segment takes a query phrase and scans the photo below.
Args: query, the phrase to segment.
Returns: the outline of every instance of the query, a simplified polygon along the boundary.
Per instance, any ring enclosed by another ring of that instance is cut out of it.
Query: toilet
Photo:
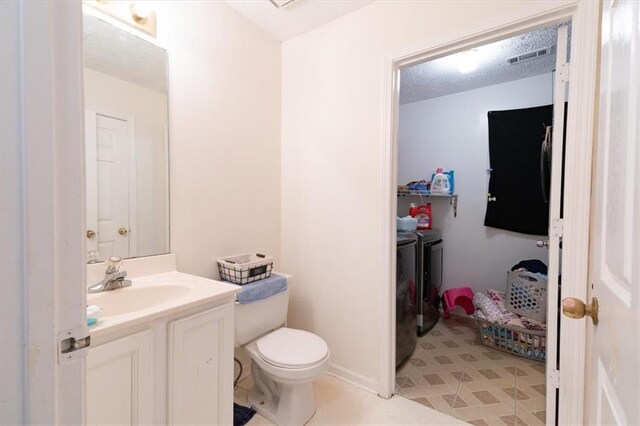
[[[316,410],[313,393],[312,383],[328,369],[330,358],[330,350],[322,338],[310,332],[285,327],[288,309],[289,289],[275,295],[247,304],[235,303],[235,346],[244,348],[251,359],[251,371],[255,385],[249,392],[248,398],[251,405],[259,414],[278,425],[303,425],[310,420]]]

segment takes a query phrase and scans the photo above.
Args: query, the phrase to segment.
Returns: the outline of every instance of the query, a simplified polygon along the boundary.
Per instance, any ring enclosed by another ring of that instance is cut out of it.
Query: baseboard
[[[375,380],[371,379],[344,367],[332,363],[329,367],[327,374],[333,377],[335,377],[357,387],[377,395],[378,393],[378,384]]]

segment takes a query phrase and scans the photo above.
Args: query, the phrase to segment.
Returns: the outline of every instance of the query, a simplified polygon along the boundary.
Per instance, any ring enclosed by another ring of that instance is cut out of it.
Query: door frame
[[[399,102],[399,88],[398,73],[400,69],[426,60],[440,57],[567,20],[572,20],[571,61],[569,76],[569,91],[572,105],[567,117],[566,163],[565,180],[563,244],[563,284],[562,293],[585,299],[587,293],[592,153],[595,122],[597,67],[599,47],[600,3],[586,0],[575,0],[557,3],[538,2],[510,13],[498,15],[475,25],[464,26],[451,33],[432,38],[419,45],[391,52],[383,58],[383,100],[381,170],[382,200],[382,293],[381,300],[379,377],[378,394],[386,399],[393,395],[395,387],[395,263],[397,196],[397,146]],[[560,322],[564,347],[577,349],[562,351],[560,357],[559,397],[563,401],[558,410],[557,417],[559,424],[581,424],[583,417],[583,403],[586,321],[570,321],[564,316]]]
[[[130,141],[128,160],[128,206],[129,252],[129,258],[137,257],[137,235],[138,231],[137,224],[137,177],[136,128],[135,117],[122,114],[118,114],[103,110],[93,110],[85,109],[85,146],[89,144],[97,145],[97,136],[96,131],[97,115],[126,122],[130,130],[128,130]],[[91,151],[87,149],[87,156],[95,154],[96,150],[92,149]],[[92,197],[88,189],[87,198]],[[92,133],[87,132],[91,127]]]

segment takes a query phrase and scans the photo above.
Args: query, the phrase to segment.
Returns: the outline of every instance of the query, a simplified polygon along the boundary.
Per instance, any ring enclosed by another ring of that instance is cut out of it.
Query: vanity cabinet
[[[97,346],[90,348],[87,358],[87,424],[93,425],[154,424],[233,424],[233,371],[234,327],[233,304],[232,299],[222,304],[206,305],[173,313],[144,324],[140,324],[97,339]]]
[[[171,322],[169,326],[168,415],[168,424],[225,424],[229,417],[233,403],[233,395],[228,390],[233,380],[233,368],[228,367],[233,361],[233,304],[213,309]]]
[[[87,389],[87,424],[91,425],[102,424],[153,424],[153,338],[151,330],[146,330],[104,344],[90,349],[87,358],[86,367]]]

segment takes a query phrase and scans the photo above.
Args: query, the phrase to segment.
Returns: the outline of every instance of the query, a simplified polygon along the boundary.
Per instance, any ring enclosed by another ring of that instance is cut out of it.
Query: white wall
[[[493,110],[506,110],[548,105],[552,103],[552,73],[542,75],[417,102],[401,105],[399,119],[398,182],[405,183],[413,180],[424,179],[430,180],[432,172],[438,167],[455,171],[455,191],[459,196],[458,215],[455,219],[448,199],[424,198],[423,202],[431,202],[433,211],[433,226],[442,231],[444,240],[444,289],[467,285],[477,292],[489,288],[506,289],[506,271],[520,260],[538,258],[547,263],[547,249],[536,248],[536,241],[542,238],[484,226],[489,177],[486,171],[490,166],[489,157],[487,112]],[[398,201],[398,215],[407,216],[410,202],[420,203],[420,197],[400,197]]]
[[[379,374],[379,326],[383,280],[381,238],[383,194],[380,182],[383,104],[383,58],[392,51],[424,42],[436,36],[450,33],[467,24],[479,25],[491,16],[529,7],[536,2],[376,2],[317,29],[283,43],[282,52],[282,269],[295,275],[297,284],[290,301],[290,322],[292,326],[311,330],[325,338],[331,348],[334,370],[376,390]]]
[[[22,162],[21,114],[20,65],[20,31],[19,6],[17,2],[0,2],[0,38],[2,42],[0,61],[2,68],[0,75],[0,158],[1,182],[0,199],[0,233],[1,237],[0,250],[0,383],[0,424],[25,424],[24,396],[25,392],[24,373],[24,336],[25,318],[23,292],[25,279],[23,259],[24,249],[24,236],[23,178],[24,168]]]
[[[137,238],[137,256],[144,256],[167,253],[166,235],[168,231],[166,224],[166,191],[165,187],[166,177],[165,131],[167,119],[167,95],[91,69],[84,68],[85,109],[99,113],[112,114],[119,118],[127,120],[133,119],[135,127],[136,181],[136,189],[137,229],[133,229],[132,236]]]
[[[225,255],[256,251],[280,257],[280,43],[223,2],[191,2],[186,6],[180,2],[157,2],[158,38],[168,49],[169,77],[171,250],[177,254],[178,268],[182,271],[206,277],[218,277],[216,258]]]

